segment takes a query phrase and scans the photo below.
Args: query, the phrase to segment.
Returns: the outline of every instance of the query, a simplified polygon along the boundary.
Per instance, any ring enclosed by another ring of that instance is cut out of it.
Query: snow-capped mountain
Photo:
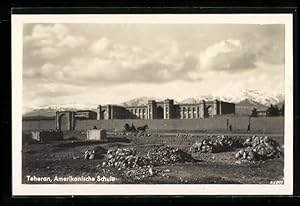
[[[23,115],[24,117],[37,116],[43,116],[47,117],[51,116],[55,116],[56,111],[71,111],[86,110],[90,110],[95,111],[97,107],[96,105],[92,105],[76,104],[64,104],[58,105],[47,105],[38,107],[28,112]]]
[[[162,100],[154,97],[146,97],[145,96],[141,97],[135,98],[125,102],[121,103],[121,105],[126,106],[132,106],[143,105],[147,105],[148,101],[149,100],[153,100],[160,101]]]
[[[248,107],[260,109],[266,109],[267,107],[267,106],[257,102],[250,99],[247,99],[243,100],[235,105],[238,107]]]
[[[190,104],[201,103],[199,102],[203,100],[207,101],[211,101],[215,99],[220,99],[218,98],[217,98],[211,95],[204,95],[202,96],[194,97],[185,99],[179,102],[180,103],[186,104]]]
[[[255,90],[246,90],[241,92],[241,100],[248,99],[266,106],[270,106],[270,104],[277,104],[283,101],[284,99],[284,95],[282,94],[267,94],[266,92]]]
[[[247,103],[248,104],[252,105],[261,104],[257,106],[265,105],[263,106],[268,106],[271,104],[277,104],[281,103],[284,99],[284,96],[281,94],[268,94],[262,91],[254,90],[244,90],[246,91],[241,91],[237,94],[233,95],[229,94],[225,96],[218,96],[208,95],[185,99],[180,102],[183,103],[198,103],[202,100],[210,101],[211,100],[217,99],[223,101],[232,102],[238,104],[242,103],[243,104]],[[248,101],[244,102],[242,102],[246,100]]]
[[[260,108],[267,108],[270,104],[277,105],[281,105],[284,100],[284,94],[268,94],[262,91],[254,90],[245,90],[233,95],[229,93],[229,94],[225,96],[221,96],[205,95],[185,99],[181,101],[177,101],[174,98],[174,103],[198,103],[202,100],[208,101],[216,99],[229,102],[236,103],[236,107]],[[72,104],[59,104],[57,105],[51,105],[41,106],[37,108],[33,109],[29,112],[28,112],[23,115],[24,117],[29,116],[55,116],[55,112],[58,111],[69,110],[67,111],[89,110],[96,111],[98,105]],[[129,106],[146,105],[149,99],[150,100],[162,101],[162,99],[153,97],[147,97],[143,96],[145,97],[140,97],[132,99],[128,101],[121,103],[122,106]]]

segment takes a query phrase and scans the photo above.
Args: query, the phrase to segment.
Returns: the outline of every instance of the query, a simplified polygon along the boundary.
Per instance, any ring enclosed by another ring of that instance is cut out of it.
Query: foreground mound
[[[132,148],[118,148],[114,150],[109,150],[107,153],[107,157],[108,161],[107,162],[103,162],[103,166],[115,167],[120,168],[133,168],[142,167],[150,165],[150,162],[148,158],[141,156],[136,155],[136,150]]]
[[[206,153],[212,153],[225,152],[233,149],[234,148],[241,147],[241,144],[238,139],[234,139],[230,137],[222,135],[223,136],[217,136],[217,139],[213,140],[205,138],[201,142],[197,142],[195,143],[190,147],[189,151],[191,154]]]
[[[194,161],[193,157],[189,154],[177,148],[172,147],[168,146],[162,146],[157,148],[149,150],[147,154],[147,158],[150,159],[151,163],[154,165],[161,165],[170,164],[178,162],[184,163],[182,162],[189,162]]]
[[[279,145],[276,141],[267,136],[263,137],[259,137],[255,136],[247,138],[243,145],[247,147],[239,151],[235,156],[238,159],[242,160],[255,161],[271,159],[275,158],[279,158],[281,153]]]
[[[136,155],[136,150],[132,148],[119,148],[112,150],[107,151],[107,161],[102,163],[102,167],[114,167],[122,171],[122,175],[131,179],[138,180],[150,177],[158,174],[158,171],[154,170],[153,167],[154,166],[169,164],[179,162],[186,162],[194,160],[190,154],[186,153],[179,149],[168,146],[163,146],[158,148],[152,149],[148,151],[147,155],[143,156]]]
[[[168,146],[160,146],[162,147],[155,148],[148,151],[147,155],[143,156],[136,155],[136,150],[132,148],[118,148],[114,150],[109,150],[107,153],[107,162],[103,162],[103,166],[107,166],[121,168],[130,168],[147,167],[161,165],[170,164],[178,162],[187,162],[194,161],[193,157],[189,154],[177,148],[172,147]]]

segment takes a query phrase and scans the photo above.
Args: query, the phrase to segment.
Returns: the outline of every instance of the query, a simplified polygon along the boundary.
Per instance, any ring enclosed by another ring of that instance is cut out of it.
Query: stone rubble
[[[179,149],[168,146],[162,146],[157,148],[149,150],[146,156],[140,156],[136,154],[136,150],[132,148],[119,148],[112,150],[107,151],[107,161],[102,162],[102,167],[115,168],[122,172],[124,176],[134,179],[138,180],[156,175],[159,173],[163,173],[153,169],[153,166],[163,165],[168,164],[172,164],[178,162],[189,162],[194,160],[190,154],[186,153]],[[171,172],[168,169],[167,172]]]
[[[144,179],[150,177],[151,177],[158,174],[158,171],[153,169],[152,167],[141,168],[141,167],[139,168],[134,168],[136,169],[129,168],[125,169],[123,173],[123,175],[127,177],[135,180],[139,180]]]
[[[155,148],[148,151],[147,156],[151,161],[152,164],[155,165],[159,165],[172,164],[178,162],[182,162],[180,163],[186,162],[190,162],[194,161],[193,157],[189,154],[177,148],[172,147],[168,146],[160,146],[162,147]]]
[[[130,168],[134,168],[148,166],[150,163],[149,159],[148,159],[145,157],[136,155],[136,150],[132,148],[118,148],[115,150],[109,150],[107,153],[107,162],[103,162],[103,166],[112,167],[116,167],[119,169]]]
[[[217,136],[217,139],[214,140],[206,138],[201,141],[202,142],[197,142],[192,145],[189,150],[189,153],[193,154],[204,153],[215,153],[228,151],[233,149],[234,148],[242,146],[238,139],[234,139],[230,137],[222,135],[223,136]]]
[[[119,148],[112,150],[108,150],[107,155],[107,161],[102,163],[102,167],[115,168],[122,172],[122,175],[133,180],[140,180],[155,175],[157,172],[151,167],[149,159],[143,156],[139,156],[136,154],[136,150],[132,148]]]
[[[84,154],[84,159],[92,160],[95,159],[101,159],[106,151],[105,149],[99,146],[98,147],[94,147],[96,148],[86,150]],[[78,156],[77,159],[79,159]],[[73,158],[74,160],[74,157]]]
[[[85,150],[84,159],[94,159],[95,157],[95,151],[93,150],[87,150],[86,152]]]
[[[107,153],[107,161],[103,162],[103,166],[122,168],[133,168],[153,166],[171,164],[178,162],[190,162],[194,160],[190,154],[184,152],[180,149],[168,146],[160,146],[162,147],[155,148],[148,151],[147,155],[143,156],[136,155],[136,150],[132,148],[118,148],[114,150],[109,150]]]
[[[281,153],[280,147],[278,143],[274,140],[267,136],[263,137],[254,136],[247,138],[243,145],[247,148],[242,149],[235,155],[236,159],[242,160],[253,161],[263,161],[268,159],[279,158]]]

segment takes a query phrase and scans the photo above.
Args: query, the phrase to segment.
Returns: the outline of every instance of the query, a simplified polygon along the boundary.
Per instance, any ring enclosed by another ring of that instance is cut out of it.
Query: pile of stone
[[[251,136],[253,137],[249,137],[244,141],[243,146],[245,147],[258,145],[262,143],[267,143],[265,144],[272,145],[274,147],[279,147],[279,145],[276,141],[272,139],[268,136]]]
[[[140,132],[136,135],[139,137],[151,137],[151,134],[143,132]]]
[[[110,167],[117,167],[119,170],[127,168],[139,168],[155,166],[159,165],[172,164],[178,162],[189,162],[194,161],[193,157],[189,154],[177,148],[172,147],[168,146],[163,146],[149,150],[146,156],[142,156],[136,155],[136,150],[132,148],[118,148],[114,150],[109,150],[107,153],[107,161],[103,162],[103,166]]]
[[[150,177],[151,177],[157,174],[158,172],[155,170],[149,165],[148,167],[130,168],[125,169],[123,173],[124,176],[131,179],[138,180],[144,179]]]
[[[150,163],[156,166],[157,165],[173,164],[174,163],[179,162],[183,163],[184,162],[190,162],[194,161],[193,157],[189,154],[177,148],[172,147],[168,146],[160,146],[162,147],[155,148],[148,151],[147,156],[147,157],[150,161]]]
[[[116,167],[120,170],[126,168],[133,168],[144,167],[150,165],[150,162],[148,158],[141,156],[136,155],[136,150],[132,148],[118,148],[114,150],[109,150],[107,153],[107,162],[103,162],[103,166],[112,167]]]
[[[103,158],[105,153],[106,153],[106,150],[103,148],[99,146],[98,147],[94,147],[96,148],[86,150],[84,154],[84,159],[92,160],[95,159],[99,159]],[[73,158],[74,160],[74,157]]]
[[[241,160],[256,161],[261,161],[280,157],[281,152],[280,149],[279,144],[274,140],[267,136],[263,137],[254,136],[247,138],[245,142],[244,143],[245,148],[239,151],[235,156],[236,158]]]
[[[234,148],[239,146],[239,144],[238,140],[234,140],[230,137],[222,135],[223,136],[217,136],[217,138],[213,140],[212,139],[204,138],[201,142],[197,142],[192,145],[189,150],[189,153],[193,154],[202,153],[215,153],[228,151],[233,149]]]
[[[95,150],[86,150],[84,155],[84,159],[91,159],[89,160],[95,159]]]

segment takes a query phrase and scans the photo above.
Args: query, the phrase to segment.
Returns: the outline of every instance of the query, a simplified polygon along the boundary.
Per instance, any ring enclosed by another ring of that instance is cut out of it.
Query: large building
[[[235,104],[216,100],[212,101],[204,101],[204,100],[199,103],[191,104],[174,104],[174,100],[170,99],[165,99],[167,100],[161,101],[149,100],[147,105],[130,106],[125,107],[117,105],[107,105],[103,106],[99,105],[97,109],[97,120],[104,119],[106,120],[111,119],[196,119],[201,118],[212,117],[218,115],[235,114]]]
[[[93,111],[89,110],[78,110],[80,111],[76,111],[75,114],[75,118],[78,119],[97,119],[97,113]]]

